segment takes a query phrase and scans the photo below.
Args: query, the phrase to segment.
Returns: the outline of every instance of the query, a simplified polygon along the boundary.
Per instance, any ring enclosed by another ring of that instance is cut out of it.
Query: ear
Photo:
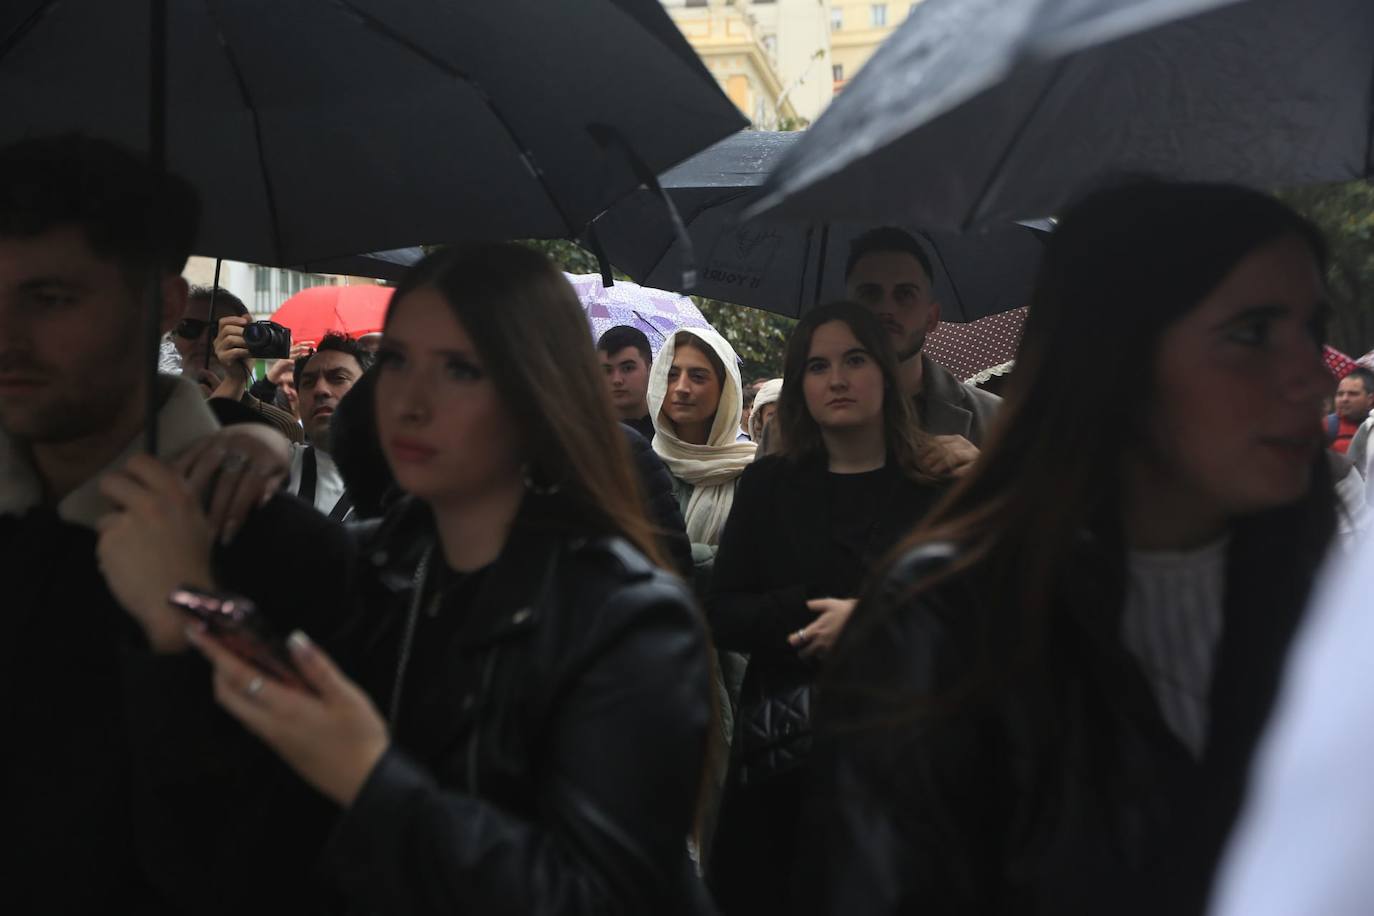
[[[938,326],[940,322],[941,310],[941,306],[938,300],[932,300],[929,315],[926,324],[925,332],[927,335],[934,331]]]
[[[171,331],[181,319],[185,312],[188,300],[189,284],[184,278],[178,275],[165,275],[161,283],[162,304],[161,327],[163,334]]]

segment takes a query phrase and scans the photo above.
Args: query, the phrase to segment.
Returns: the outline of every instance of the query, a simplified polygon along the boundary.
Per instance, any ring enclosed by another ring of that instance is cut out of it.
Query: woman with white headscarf
[[[738,477],[753,460],[756,448],[753,443],[736,441],[742,413],[742,388],[737,357],[731,345],[713,329],[683,329],[665,343],[655,359],[648,386],[648,404],[655,429],[654,448],[672,473],[695,558],[699,566],[713,556],[731,507]]]
[[[653,446],[671,473],[691,544],[695,572],[693,588],[700,599],[706,595],[721,532],[732,508],[738,477],[754,460],[756,446],[750,441],[736,441],[742,414],[742,388],[737,357],[731,345],[713,329],[683,329],[665,342],[651,368],[647,398],[655,431]],[[720,703],[722,743],[728,746],[734,731],[734,715],[747,661],[739,654],[720,652],[717,687],[728,701]],[[707,803],[698,852],[700,863],[709,859],[716,811],[727,771],[723,754],[714,761],[716,796]]]

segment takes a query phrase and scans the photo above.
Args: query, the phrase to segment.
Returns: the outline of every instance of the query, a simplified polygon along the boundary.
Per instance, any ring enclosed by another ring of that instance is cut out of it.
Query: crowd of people
[[[881,227],[856,238],[845,269],[847,300],[808,310],[787,339],[781,378],[744,382],[732,343],[711,329],[683,328],[655,345],[637,328],[614,327],[594,342],[575,292],[546,256],[512,242],[459,243],[427,255],[396,288],[380,339],[302,341],[255,380],[245,334],[250,312],[230,290],[189,288],[181,275],[200,219],[193,189],[113,144],[67,135],[0,149],[0,544],[10,612],[5,803],[20,841],[2,872],[15,912],[699,913],[1202,913],[1246,795],[1249,772],[1320,569],[1366,526],[1374,373],[1356,369],[1337,383],[1323,363],[1326,244],[1314,226],[1271,196],[1234,186],[1137,180],[1094,192],[1064,211],[1047,245],[1006,401],[959,380],[922,352],[940,317],[928,254],[909,233]],[[151,284],[174,373],[158,374],[149,418],[144,325]],[[147,423],[158,426],[157,455],[140,450]]]

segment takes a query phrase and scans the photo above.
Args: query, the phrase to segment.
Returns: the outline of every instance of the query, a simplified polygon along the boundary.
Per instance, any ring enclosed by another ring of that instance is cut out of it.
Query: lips
[[[394,438],[389,443],[390,450],[393,460],[404,463],[422,463],[428,461],[438,454],[438,450],[420,441],[403,438]]]
[[[856,403],[853,399],[847,398],[836,398],[827,402],[827,407],[836,407],[849,406]]]

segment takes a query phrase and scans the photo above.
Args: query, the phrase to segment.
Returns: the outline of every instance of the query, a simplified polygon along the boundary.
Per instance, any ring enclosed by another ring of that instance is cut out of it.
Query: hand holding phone
[[[238,657],[279,682],[312,694],[316,692],[298,671],[283,640],[274,635],[253,602],[241,596],[206,592],[186,587],[174,590],[168,597],[168,603],[204,625],[209,635]]]

